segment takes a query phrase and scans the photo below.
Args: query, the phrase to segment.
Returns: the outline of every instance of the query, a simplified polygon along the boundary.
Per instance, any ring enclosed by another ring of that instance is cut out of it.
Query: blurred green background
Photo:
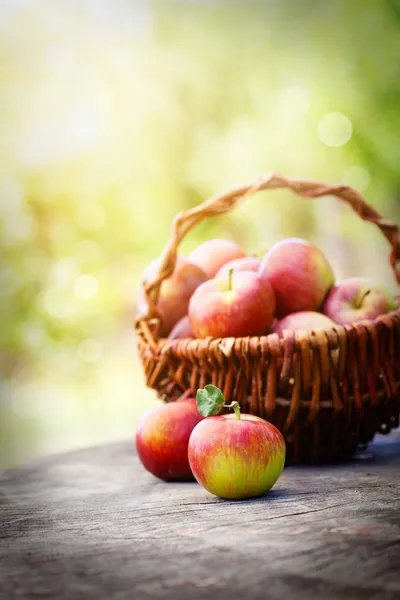
[[[395,0],[335,1],[262,1],[2,0],[0,6],[0,231],[1,239],[0,468],[18,464],[47,453],[133,435],[139,413],[158,402],[152,392],[146,389],[136,353],[133,326],[135,296],[142,268],[161,251],[168,237],[172,217],[179,210],[196,205],[211,194],[247,182],[268,171],[355,185],[382,214],[400,223],[400,3]],[[232,215],[202,224],[183,242],[184,253],[209,236],[227,236],[245,245],[249,252],[261,252],[286,235],[302,236],[321,246],[333,264],[338,277],[367,274],[398,292],[387,264],[388,243],[372,225],[365,224],[332,197],[316,201],[299,199],[282,192],[268,192],[256,195]]]

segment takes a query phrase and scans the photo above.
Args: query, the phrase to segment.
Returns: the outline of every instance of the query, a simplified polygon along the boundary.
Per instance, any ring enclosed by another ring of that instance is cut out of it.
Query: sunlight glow
[[[78,356],[84,361],[90,363],[94,363],[98,361],[101,357],[102,353],[102,345],[98,340],[89,338],[82,341],[79,345],[77,349]]]
[[[350,167],[344,172],[343,177],[343,183],[351,186],[358,190],[359,192],[363,192],[369,185],[370,181],[370,177],[369,173],[365,168],[354,165]]]
[[[90,299],[97,295],[98,291],[98,282],[97,278],[90,274],[81,274],[76,280],[74,286],[75,295],[79,298],[84,299]]]
[[[328,146],[335,147],[340,147],[345,145],[351,138],[353,130],[351,121],[347,116],[339,112],[331,112],[333,113],[328,113],[321,118],[318,124],[318,135],[321,141]]]
[[[290,121],[294,121],[300,119],[306,115],[310,108],[310,101],[308,89],[303,85],[297,84],[293,84],[282,89],[278,97],[278,107],[280,112],[283,117]]]
[[[74,307],[67,295],[55,289],[49,289],[43,294],[42,299],[42,303],[45,310],[49,315],[58,319],[66,319],[70,317],[74,314]]]
[[[52,263],[50,270],[50,277],[53,284],[58,287],[63,287],[67,285],[77,277],[79,272],[79,266],[74,258],[70,257],[64,257]]]
[[[77,222],[80,228],[86,231],[96,231],[100,229],[104,226],[106,220],[106,216],[104,210],[100,205],[96,204],[80,204],[77,214]]]

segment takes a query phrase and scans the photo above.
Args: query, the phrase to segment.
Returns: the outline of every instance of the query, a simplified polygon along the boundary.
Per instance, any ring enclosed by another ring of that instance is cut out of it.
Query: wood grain
[[[179,600],[226,599],[345,599],[394,600],[400,597],[400,436],[398,432],[386,438],[379,438],[364,456],[345,464],[320,467],[288,467],[274,489],[263,499],[241,502],[224,501],[213,497],[196,484],[167,484],[155,479],[140,466],[132,442],[123,442],[55,456],[2,474],[0,480],[0,598],[102,599],[170,599]]]

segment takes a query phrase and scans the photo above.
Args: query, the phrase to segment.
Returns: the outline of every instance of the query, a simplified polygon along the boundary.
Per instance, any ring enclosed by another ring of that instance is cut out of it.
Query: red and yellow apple
[[[320,329],[329,329],[335,326],[335,322],[327,316],[317,312],[311,311],[304,311],[290,314],[281,319],[274,322],[271,328],[271,333],[282,334],[284,330],[297,330],[308,331]]]
[[[329,291],[334,283],[334,276],[331,266],[322,252],[311,244],[303,240],[295,238],[289,238],[274,245],[267,253],[263,259],[259,271],[260,275],[270,282],[275,292],[277,305],[276,312],[278,318],[282,318],[288,314],[301,311],[319,311]]]
[[[206,241],[198,246],[190,253],[188,258],[190,262],[199,266],[208,276],[210,278],[214,277],[221,267],[227,262],[238,258],[242,258],[246,256],[244,250],[237,244],[231,241],[223,239],[212,239]]]
[[[175,268],[171,276],[162,282],[157,303],[157,307],[162,321],[160,331],[160,336],[167,336],[176,323],[187,314],[189,302],[190,298],[197,287],[208,279],[208,277],[201,268],[192,263],[182,256],[178,256],[176,261]],[[153,278],[157,272],[159,265],[159,259],[155,259],[145,270],[142,277],[142,281],[145,282]],[[139,290],[137,298],[137,310],[138,314],[144,314],[147,310],[147,306],[142,286]]]
[[[177,480],[194,480],[188,461],[188,443],[191,432],[194,428],[203,418],[198,411],[195,398],[187,398],[159,406],[151,409],[142,415],[138,423],[136,433],[136,446],[139,458],[145,468],[155,476],[166,481]]]
[[[246,499],[263,495],[271,489],[278,479],[284,467],[286,452],[285,442],[281,433],[275,426],[261,418],[250,414],[240,414],[239,404],[234,402],[230,406],[235,409],[235,414],[207,417],[193,429],[189,440],[188,451],[189,463],[196,480],[210,493],[225,499]],[[218,388],[211,385],[197,392],[197,401],[199,409],[204,416],[215,415],[224,404],[224,397]],[[204,395],[208,396],[203,402]]]
[[[233,269],[234,272],[247,271],[258,272],[261,262],[259,258],[255,256],[245,256],[247,257],[240,258],[230,261],[221,267],[216,275],[216,277],[228,274],[230,269]]]
[[[363,320],[371,320],[381,315],[396,309],[396,303],[394,298],[390,292],[384,287],[375,283],[367,278],[353,277],[337,282],[330,292],[323,306],[323,312],[337,323],[342,325],[354,323]]]
[[[243,271],[236,273],[231,271],[226,275],[212,279],[200,285],[193,294],[190,300],[188,314],[194,336],[200,338],[209,337],[238,337],[264,334],[270,327],[274,319],[275,307],[275,298],[270,283],[253,272]]]

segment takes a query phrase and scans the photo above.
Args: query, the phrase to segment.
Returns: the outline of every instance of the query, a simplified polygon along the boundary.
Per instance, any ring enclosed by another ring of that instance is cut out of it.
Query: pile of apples
[[[157,306],[161,319],[160,335],[172,339],[182,338],[231,337],[266,335],[270,333],[282,334],[284,330],[301,330],[306,331],[354,323],[366,319],[370,320],[397,308],[395,299],[386,288],[366,278],[356,277],[336,281],[332,267],[320,249],[301,239],[290,238],[277,243],[261,258],[247,255],[240,246],[228,240],[218,239],[209,240],[198,246],[188,257],[178,256],[173,274],[161,284]],[[157,272],[160,261],[156,260],[144,271],[143,282],[151,279]],[[146,313],[145,297],[141,288],[138,299],[138,313]]]

